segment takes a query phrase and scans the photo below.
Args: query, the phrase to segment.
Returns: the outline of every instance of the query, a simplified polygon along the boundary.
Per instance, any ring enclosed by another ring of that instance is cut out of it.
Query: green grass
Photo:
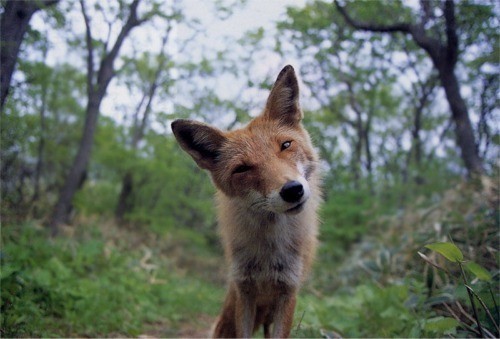
[[[40,337],[111,336],[135,336],[152,331],[159,336],[178,336],[183,326],[195,327],[192,320],[199,317],[214,318],[221,307],[223,288],[202,278],[203,272],[194,273],[185,268],[180,270],[178,263],[187,260],[179,258],[178,249],[172,244],[179,244],[187,253],[181,255],[192,258],[188,265],[199,268],[210,255],[204,246],[194,246],[190,249],[187,243],[192,243],[193,234],[177,234],[170,242],[160,238],[134,238],[138,234],[122,230],[108,224],[97,226],[92,222],[80,224],[73,234],[51,239],[42,227],[32,222],[22,224],[4,226],[2,230],[2,268],[1,272],[2,294],[1,315],[2,337],[34,336]],[[359,285],[353,293],[337,291],[334,295],[318,297],[304,289],[300,294],[292,333],[294,337],[319,337],[323,334],[337,332],[347,336],[422,334],[416,315],[406,304],[413,294],[407,285],[379,287],[373,284]],[[206,271],[214,269],[207,263]]]
[[[35,222],[3,225],[1,239],[1,337],[135,337],[145,334],[161,337],[207,336],[210,326],[221,307],[224,293],[224,274],[223,255],[206,233],[184,228],[168,228],[155,231],[149,225],[120,227],[109,221],[90,219],[77,221],[71,228],[65,227],[60,237],[50,238],[46,230]],[[477,335],[476,323],[470,319],[471,310],[464,285],[460,283],[459,272],[448,266],[450,278],[425,263],[416,253],[421,250],[442,266],[444,259],[429,252],[424,246],[451,236],[467,257],[483,266],[492,277],[491,286],[469,275],[469,282],[498,322],[499,286],[500,276],[498,250],[498,209],[476,193],[461,189],[450,191],[433,205],[409,208],[401,215],[391,215],[373,220],[374,231],[365,235],[339,256],[332,249],[340,241],[322,233],[322,243],[310,282],[300,291],[291,336],[296,337],[388,337],[471,337]],[[485,309],[478,307],[478,317],[483,327],[496,337],[498,332]]]
[[[199,315],[215,316],[220,306],[223,292],[221,288],[198,278],[193,278],[176,269],[161,251],[142,246],[134,247],[134,242],[108,240],[96,226],[87,227],[77,235],[60,237],[53,239],[48,238],[45,230],[32,222],[19,225],[2,226],[1,277],[2,290],[1,301],[1,337],[38,336],[48,337],[73,336],[137,336],[152,327],[161,336],[174,335],[182,323],[191,321]]]
[[[356,286],[354,291],[338,291],[333,295],[320,297],[309,294],[301,296],[298,303],[296,315],[302,317],[300,330],[295,332],[295,336],[302,337],[317,337],[324,333],[338,333],[346,337],[414,337],[423,335],[430,336],[430,333],[424,333],[424,324],[421,320],[421,310],[418,306],[422,306],[422,287],[412,282],[405,284],[396,284],[383,287],[367,282],[368,283]]]

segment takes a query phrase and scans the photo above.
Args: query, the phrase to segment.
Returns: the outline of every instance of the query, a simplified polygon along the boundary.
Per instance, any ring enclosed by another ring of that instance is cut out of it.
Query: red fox
[[[177,120],[172,123],[172,130],[181,147],[192,157],[201,168],[208,170],[217,189],[216,198],[218,210],[219,230],[229,270],[229,287],[222,311],[215,324],[213,337],[250,337],[259,326],[263,324],[265,337],[288,337],[291,330],[298,289],[310,269],[316,249],[318,223],[317,210],[321,200],[318,157],[312,145],[309,135],[302,125],[303,114],[299,104],[299,86],[293,67],[288,65],[280,73],[270,93],[264,111],[244,128],[226,132],[202,123],[190,120]]]

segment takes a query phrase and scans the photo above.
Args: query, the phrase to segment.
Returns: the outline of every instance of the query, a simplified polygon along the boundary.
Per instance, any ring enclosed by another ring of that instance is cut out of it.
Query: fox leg
[[[294,292],[290,293],[280,294],[277,300],[276,306],[276,310],[274,316],[274,326],[272,334],[272,338],[288,338],[290,334],[293,321],[293,317],[296,301],[296,297]]]
[[[227,294],[222,311],[216,322],[214,330],[212,336],[214,338],[236,338],[235,310],[236,298],[236,293],[235,288],[231,286]]]
[[[269,338],[271,337],[270,334],[270,325],[269,323],[265,323],[263,326],[264,330],[264,336],[265,338]]]
[[[256,304],[256,289],[253,283],[249,282],[242,282],[237,285],[238,292],[235,310],[236,330],[237,337],[244,338],[251,338],[253,331],[255,322],[257,305]]]

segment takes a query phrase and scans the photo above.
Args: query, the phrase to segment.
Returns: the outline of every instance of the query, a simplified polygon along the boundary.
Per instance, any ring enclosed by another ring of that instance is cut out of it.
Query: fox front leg
[[[238,292],[235,313],[236,327],[237,337],[242,338],[250,338],[252,335],[254,327],[257,306],[256,305],[256,288],[254,284],[250,282],[242,282],[237,284],[238,288],[237,287]]]
[[[277,297],[274,318],[273,320],[274,324],[272,335],[273,338],[288,338],[292,327],[294,311],[296,303],[296,299],[295,292],[290,292],[286,293],[282,293]]]

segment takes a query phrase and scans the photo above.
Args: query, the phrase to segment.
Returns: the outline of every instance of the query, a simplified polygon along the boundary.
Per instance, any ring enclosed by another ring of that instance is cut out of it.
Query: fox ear
[[[275,83],[271,91],[268,99],[266,105],[265,115],[272,119],[277,119],[284,123],[292,125],[299,123],[302,118],[302,112],[299,103],[299,88],[297,78],[294,69],[291,65],[286,65],[279,74]]]
[[[179,119],[172,122],[171,126],[174,134],[181,147],[192,157],[201,168],[209,170],[213,169],[220,153],[220,149],[226,139],[223,135],[221,131],[206,124],[190,120]]]

